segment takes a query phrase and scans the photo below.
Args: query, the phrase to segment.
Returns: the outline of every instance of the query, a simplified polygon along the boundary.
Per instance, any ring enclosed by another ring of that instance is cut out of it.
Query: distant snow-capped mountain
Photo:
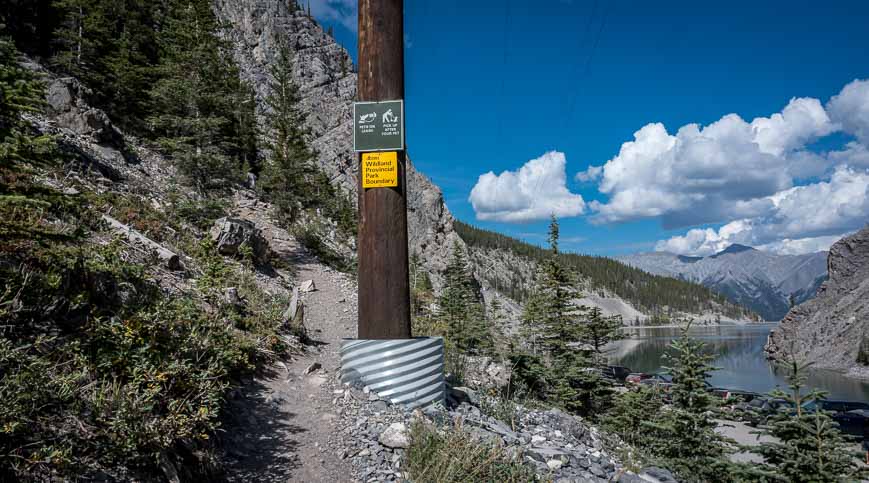
[[[643,253],[616,257],[622,262],[653,274],[673,277],[700,283],[722,294],[732,301],[752,309],[768,320],[779,320],[788,312],[791,296],[797,304],[814,297],[820,284],[827,278],[827,251],[801,255],[780,255],[755,249],[748,246],[734,244],[719,253],[706,257],[693,257],[664,252]]]

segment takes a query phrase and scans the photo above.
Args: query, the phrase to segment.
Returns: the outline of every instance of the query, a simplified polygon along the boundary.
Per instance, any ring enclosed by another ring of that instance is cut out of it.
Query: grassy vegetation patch
[[[476,440],[458,425],[442,430],[430,424],[417,421],[411,427],[411,444],[406,453],[405,464],[411,480],[417,483],[458,483],[471,482],[514,483],[539,481],[531,468],[522,463],[521,456],[512,454],[502,446],[490,444]]]

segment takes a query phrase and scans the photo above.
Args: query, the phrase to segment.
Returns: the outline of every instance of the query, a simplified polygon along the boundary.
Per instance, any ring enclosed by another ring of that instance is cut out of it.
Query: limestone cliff
[[[829,279],[820,287],[817,298],[792,308],[782,321],[781,326],[771,333],[766,349],[770,358],[781,361],[789,360],[791,354],[800,360],[813,363],[815,367],[842,370],[855,377],[869,378],[869,368],[857,362],[862,341],[869,338],[869,227],[837,242],[830,249],[828,260]]]
[[[267,108],[264,100],[268,94],[269,70],[277,55],[281,41],[294,53],[294,77],[301,91],[311,133],[311,143],[318,153],[317,161],[337,187],[356,194],[358,169],[352,143],[352,103],[355,99],[357,78],[350,56],[316,21],[300,10],[293,10],[286,0],[215,0],[215,13],[227,27],[224,33],[230,41],[244,79],[252,85],[256,94],[258,114],[263,114]],[[440,274],[445,268],[454,242],[463,243],[452,229],[453,217],[444,203],[441,190],[408,162],[408,224],[410,253],[419,253],[427,269],[432,273],[435,286],[440,287]]]

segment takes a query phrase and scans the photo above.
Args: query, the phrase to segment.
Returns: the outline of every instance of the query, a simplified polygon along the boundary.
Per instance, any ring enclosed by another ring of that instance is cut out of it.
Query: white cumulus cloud
[[[728,223],[717,229],[691,229],[686,234],[657,242],[656,250],[689,255],[708,255],[719,251],[734,243],[744,244],[782,253],[802,253],[825,249],[846,233],[862,228],[869,220],[869,172],[839,166],[828,181],[788,189],[768,197],[773,209],[764,216],[737,220]]]
[[[855,80],[847,85],[825,105],[815,98],[792,98],[780,112],[747,121],[735,114],[729,114],[706,126],[688,124],[671,133],[660,123],[647,124],[634,133],[633,139],[623,144],[616,155],[601,166],[592,166],[576,175],[578,181],[597,181],[599,191],[607,196],[606,200],[589,202],[592,222],[607,223],[656,218],[668,229],[722,223],[719,228],[692,228],[682,235],[658,242],[657,249],[684,254],[708,255],[737,242],[786,254],[823,249],[844,234],[862,227],[869,219],[869,80]],[[825,152],[809,147],[813,142],[839,130],[854,138],[840,148]]]
[[[566,184],[566,159],[562,152],[550,151],[535,159],[530,160],[517,171],[505,171],[498,175],[491,171],[481,175],[471,191],[469,199],[479,220],[489,220],[509,222],[526,222],[545,219],[553,215],[560,217],[572,217],[584,213],[585,203],[581,195],[570,192]]]
[[[830,116],[835,122],[839,123],[844,131],[855,136],[864,146],[869,145],[869,80],[855,80],[845,86],[839,94],[831,98],[827,106]]]
[[[694,124],[685,125],[672,135],[661,123],[649,123],[634,134],[634,140],[623,144],[618,154],[601,167],[592,167],[577,175],[581,180],[600,176],[599,190],[610,196],[608,202],[591,205],[596,212],[593,222],[616,222],[659,216],[665,227],[671,228],[696,224],[721,222],[761,215],[772,208],[766,197],[792,186],[794,179],[817,174],[827,169],[828,159],[800,150],[805,144],[833,131],[834,125],[817,99],[795,98],[779,113],[755,119],[749,124],[736,114],[730,114],[705,127]]]

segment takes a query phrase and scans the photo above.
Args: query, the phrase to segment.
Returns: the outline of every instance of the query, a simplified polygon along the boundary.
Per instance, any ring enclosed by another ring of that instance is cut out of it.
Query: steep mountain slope
[[[702,284],[725,296],[731,301],[749,307],[768,320],[780,320],[788,310],[791,296],[797,304],[813,297],[826,276],[826,251],[803,255],[778,255],[741,245],[732,245],[719,253],[706,257],[688,257],[665,252],[644,253],[617,257],[620,261],[653,274],[679,278]]]
[[[678,319],[692,318],[702,322],[755,320],[759,317],[749,310],[729,302],[723,297],[698,284],[672,278],[653,275],[608,258],[562,253],[560,261],[577,275],[579,288],[584,295],[579,303],[598,307],[606,314],[621,315],[626,324],[664,323]],[[501,234],[481,229],[456,221],[454,227],[469,247],[470,257],[474,262],[477,278],[483,281],[484,288],[491,288],[521,302],[533,288],[534,277],[538,262],[549,255],[548,251]]]
[[[295,54],[293,76],[300,88],[311,134],[311,145],[318,151],[317,161],[335,185],[356,195],[358,180],[358,168],[352,144],[352,103],[355,99],[357,76],[347,51],[325,32],[317,22],[302,11],[291,8],[292,2],[281,0],[215,0],[215,13],[227,26],[225,34],[232,43],[234,56],[241,69],[241,75],[255,90],[260,121],[267,107],[264,100],[268,94],[269,70],[279,51],[281,41]],[[440,286],[440,274],[446,267],[452,245],[456,242],[462,243],[453,230],[451,214],[444,203],[441,191],[408,161],[408,224],[410,253],[426,253],[421,262],[430,273],[436,288]]]
[[[788,360],[791,354],[804,362],[811,362],[817,367],[848,371],[852,375],[865,378],[869,377],[867,341],[869,341],[869,228],[865,228],[859,232],[841,240],[831,247],[828,261],[829,279],[822,284],[815,298],[790,310],[782,321],[781,326],[771,333],[766,349],[771,358],[781,361]]]

